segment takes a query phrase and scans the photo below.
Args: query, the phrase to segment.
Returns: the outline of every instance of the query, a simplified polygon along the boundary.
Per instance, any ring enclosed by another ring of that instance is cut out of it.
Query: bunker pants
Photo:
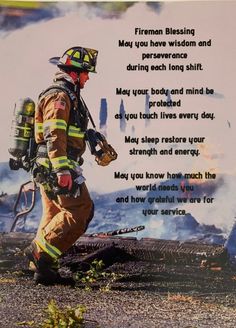
[[[40,187],[40,191],[42,199],[43,213],[35,240],[34,240],[39,248],[55,259],[70,248],[75,242],[86,230],[90,221],[92,220],[94,212],[94,205],[91,199],[85,183],[80,184],[80,194],[77,198],[71,197],[67,197],[63,195],[58,196],[58,202],[49,199],[44,191],[43,187]]]

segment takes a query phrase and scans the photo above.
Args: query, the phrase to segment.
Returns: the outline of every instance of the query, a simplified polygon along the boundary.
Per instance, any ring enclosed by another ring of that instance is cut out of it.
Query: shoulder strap
[[[56,84],[49,86],[49,87],[41,92],[38,98],[39,100],[44,96],[46,96],[50,94],[51,93],[55,92],[55,90],[59,90],[65,92],[69,97],[72,103],[76,100],[76,96],[70,89],[65,86],[59,85],[60,84]]]
[[[81,96],[80,95],[80,99],[83,106],[86,111],[87,114],[89,118],[94,129],[96,130],[96,126],[89,110],[86,104]]]
[[[60,90],[64,92],[69,96],[72,106],[73,109],[74,107],[74,101],[77,99],[76,96],[70,89],[63,85],[56,84],[49,86],[49,87],[41,92],[38,99],[40,100],[43,96],[46,96],[50,94],[51,93],[55,92],[55,90]],[[89,118],[94,129],[96,130],[96,126],[89,110],[86,104],[81,96],[79,97],[82,105],[88,117]]]

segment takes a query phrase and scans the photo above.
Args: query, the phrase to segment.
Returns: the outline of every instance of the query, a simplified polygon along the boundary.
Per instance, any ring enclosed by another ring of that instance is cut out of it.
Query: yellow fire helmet
[[[86,71],[95,73],[98,51],[94,49],[86,48],[78,46],[69,49],[65,51],[62,57],[53,57],[49,59],[49,62],[56,65],[60,68],[69,70],[82,71]]]

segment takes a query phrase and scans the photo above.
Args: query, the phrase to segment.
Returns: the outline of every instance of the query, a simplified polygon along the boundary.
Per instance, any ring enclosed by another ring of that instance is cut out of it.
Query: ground
[[[222,327],[235,327],[236,313],[236,276],[231,268],[218,269],[214,271],[210,269],[192,265],[170,265],[163,264],[131,261],[131,262],[114,264],[109,270],[123,276],[112,283],[108,291],[102,291],[98,289],[106,285],[107,281],[94,284],[91,290],[85,290],[84,285],[80,284],[74,287],[57,285],[53,286],[34,285],[31,274],[26,271],[2,272],[0,276],[0,328],[27,327],[39,327],[45,317],[44,310],[52,298],[60,307],[71,306],[82,304],[86,306],[86,312],[85,317],[87,321],[84,327],[117,328],[162,328],[179,327],[183,328]]]
[[[86,307],[84,328],[201,328],[205,327],[224,328],[235,327],[236,315],[236,268],[228,261],[227,252],[222,247],[199,244],[152,240],[137,241],[136,239],[93,239],[81,238],[81,245],[77,244],[62,260],[61,275],[72,276],[71,269],[78,270],[76,266],[70,266],[73,261],[81,260],[83,245],[88,249],[96,245],[101,247],[102,252],[96,252],[94,256],[101,256],[108,263],[111,257],[115,260],[100,271],[106,274],[105,278],[100,274],[93,283],[87,283],[77,280],[74,286],[55,285],[51,286],[35,285],[32,272],[28,270],[28,262],[22,251],[29,243],[35,235],[20,233],[0,234],[0,328],[29,327],[40,328],[47,317],[45,310],[52,299],[62,310],[69,306],[75,308],[78,304]],[[124,249],[132,253],[131,257],[124,256]],[[208,261],[200,259],[208,253]],[[53,328],[65,328],[67,327],[55,325]],[[116,248],[110,248],[111,244],[116,243]],[[209,262],[209,257],[213,257],[214,261]],[[118,251],[118,247],[123,247],[123,251]],[[43,326],[43,328],[52,328],[51,326]],[[86,262],[90,258],[85,256]]]

